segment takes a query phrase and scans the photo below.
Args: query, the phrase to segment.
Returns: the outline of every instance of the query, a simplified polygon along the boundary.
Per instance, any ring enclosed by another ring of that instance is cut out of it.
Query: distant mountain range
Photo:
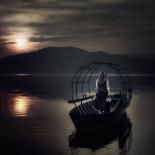
[[[51,47],[47,48],[41,49],[37,51],[24,54],[20,54],[6,57],[7,58],[0,59],[0,74],[31,74],[54,73],[60,74],[67,73],[74,73],[81,65],[94,61],[100,61],[117,63],[123,66],[128,68],[131,73],[141,73],[146,74],[144,73],[154,74],[155,72],[155,60],[146,58],[123,55],[115,54],[111,54],[104,52],[100,51],[96,52],[90,52],[79,48],[69,47]]]

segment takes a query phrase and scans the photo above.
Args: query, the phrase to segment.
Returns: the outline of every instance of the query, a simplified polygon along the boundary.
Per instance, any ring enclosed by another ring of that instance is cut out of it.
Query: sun
[[[16,43],[16,47],[19,49],[25,49],[28,43],[28,38],[27,40],[26,36],[22,35],[18,36],[17,37],[15,43]]]
[[[37,50],[39,45],[40,45],[37,41],[37,43],[32,41],[31,38],[33,37],[32,34],[34,34],[29,32],[31,31],[27,31],[23,32],[18,32],[14,33],[9,37],[7,38],[8,42],[9,42],[11,43],[6,45],[6,46],[10,51],[11,52],[14,54],[20,54],[32,51],[37,48]]]

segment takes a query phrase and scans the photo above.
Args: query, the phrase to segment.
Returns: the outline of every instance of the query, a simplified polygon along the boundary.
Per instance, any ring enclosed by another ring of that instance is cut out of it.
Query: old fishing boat
[[[132,79],[130,75],[126,69],[117,64],[100,62],[93,62],[80,67],[80,68],[76,74],[74,75],[72,83],[72,96],[70,101],[69,99],[69,103],[74,103],[76,107],[72,109],[69,114],[74,124],[77,129],[83,129],[90,130],[101,127],[106,127],[104,128],[111,126],[116,122],[121,119],[121,118],[125,112],[125,110],[129,104],[132,96],[132,89],[133,85],[132,83]],[[110,90],[106,97],[106,98],[101,97],[99,98],[97,93],[96,86],[96,81],[100,78],[101,81],[103,77],[102,75],[104,71],[107,77],[106,82],[108,81],[109,85],[105,86]],[[103,107],[105,108],[101,108],[100,104],[103,104],[102,100],[104,100],[104,105],[109,105]],[[100,106],[97,108],[95,107],[96,104]]]

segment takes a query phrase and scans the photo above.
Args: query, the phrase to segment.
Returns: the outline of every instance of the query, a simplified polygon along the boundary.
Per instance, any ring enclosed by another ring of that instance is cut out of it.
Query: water
[[[74,105],[68,104],[66,100],[70,97],[69,87],[69,83],[71,80],[71,76],[56,76],[48,76],[44,77],[38,76],[30,76],[26,77],[22,76],[16,76],[12,77],[8,76],[4,76],[0,77],[1,81],[0,84],[0,141],[1,151],[5,154],[15,153],[16,154],[39,154],[66,155],[70,154],[83,155],[89,154],[94,155],[103,155],[101,154],[109,155],[126,154],[135,155],[139,154],[144,155],[155,155],[155,150],[154,146],[155,140],[155,123],[154,119],[155,109],[155,76],[134,76],[134,91],[130,106],[127,109],[127,114],[120,124],[110,131],[97,131],[84,135],[77,132],[76,131],[72,122],[68,114],[70,110],[74,107]],[[122,127],[122,122],[124,126]]]

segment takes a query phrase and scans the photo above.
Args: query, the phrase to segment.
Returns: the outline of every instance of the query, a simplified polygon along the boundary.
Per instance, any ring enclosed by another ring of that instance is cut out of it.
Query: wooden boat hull
[[[113,112],[107,112],[99,114],[93,114],[82,116],[84,115],[73,114],[75,113],[70,112],[70,116],[75,126],[78,130],[92,130],[100,128],[107,128],[111,126],[121,119],[123,115],[125,112],[125,107],[121,108]]]
[[[126,143],[133,139],[130,139],[132,135],[132,124],[126,113],[124,113],[121,119],[116,123],[110,127],[105,129],[106,128],[102,128],[91,131],[90,132],[86,131],[87,132],[83,131],[82,132],[78,130],[73,131],[73,133],[69,136],[68,141],[69,139],[69,145],[70,147],[90,148],[94,150],[96,150],[107,145],[113,141],[117,139],[118,139],[120,149],[122,149],[128,145],[125,144],[129,144],[130,145],[132,143]]]

